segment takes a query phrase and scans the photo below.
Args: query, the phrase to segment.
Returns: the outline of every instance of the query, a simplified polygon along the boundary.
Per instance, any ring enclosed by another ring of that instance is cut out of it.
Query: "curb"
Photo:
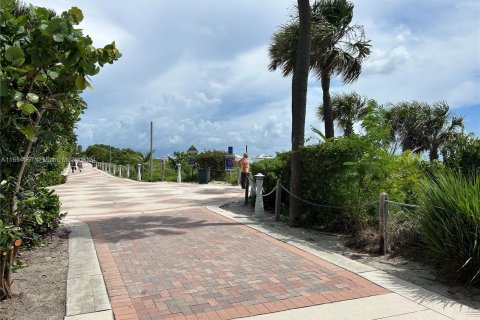
[[[86,223],[75,220],[67,219],[63,222],[68,225],[71,231],[69,239],[69,262],[67,283],[66,315],[64,320],[112,320],[114,319],[101,270],[99,264],[95,247],[90,231],[89,227]]]

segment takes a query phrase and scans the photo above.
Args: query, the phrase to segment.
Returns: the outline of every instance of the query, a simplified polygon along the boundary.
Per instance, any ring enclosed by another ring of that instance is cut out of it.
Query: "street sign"
[[[192,145],[187,151],[187,154],[191,156],[197,155],[198,154],[198,150]]]
[[[230,171],[234,170],[235,160],[235,156],[233,155],[226,155],[225,158],[225,169],[226,171]]]

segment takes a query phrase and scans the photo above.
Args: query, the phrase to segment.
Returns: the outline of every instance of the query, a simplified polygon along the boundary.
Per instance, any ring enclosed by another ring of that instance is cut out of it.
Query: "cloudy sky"
[[[55,9],[59,13],[75,5],[84,11],[85,18],[81,26],[98,48],[115,40],[123,55],[119,61],[106,67],[92,79],[95,90],[83,93],[89,107],[78,126],[79,143],[85,148],[90,144],[100,143],[146,151],[149,147],[149,122],[154,121],[154,145],[157,157],[169,154],[176,150],[186,151],[192,143],[198,150],[211,149],[225,150],[232,145],[236,154],[242,153],[247,144],[250,154],[270,154],[290,148],[291,117],[290,112],[290,78],[282,78],[281,72],[268,72],[268,47],[273,35],[289,18],[295,0],[219,0],[95,1],[91,0],[49,1],[33,0],[33,4]],[[476,0],[355,0],[354,23],[364,25],[367,38],[372,41],[373,52],[357,82],[349,87],[333,80],[331,92],[349,92],[353,90],[385,104],[414,99],[429,102],[447,100],[454,113],[465,117],[467,131],[480,135],[480,3]],[[320,83],[312,76],[309,85],[306,127],[306,137],[314,137],[309,128],[313,126],[323,130],[323,124],[314,116],[321,99]]]

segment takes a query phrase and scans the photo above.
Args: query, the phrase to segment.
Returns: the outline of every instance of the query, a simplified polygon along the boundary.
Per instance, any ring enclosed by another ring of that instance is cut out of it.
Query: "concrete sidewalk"
[[[69,210],[69,217],[86,222],[70,221],[73,228],[70,240],[70,264],[67,293],[67,319],[113,319],[112,311],[116,319],[339,319],[471,319],[480,318],[479,312],[382,272],[326,250],[315,250],[295,240],[266,230],[254,220],[217,208],[220,204],[240,199],[242,195],[240,188],[224,186],[166,183],[139,183],[109,176],[91,167],[86,167],[85,172],[70,176],[67,183],[56,189],[62,200],[62,210]]]

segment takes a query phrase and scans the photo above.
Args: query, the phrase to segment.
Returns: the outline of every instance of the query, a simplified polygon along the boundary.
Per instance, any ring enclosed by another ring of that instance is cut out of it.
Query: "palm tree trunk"
[[[353,124],[354,123],[350,122],[345,126],[344,131],[344,136],[350,136],[353,132]]]
[[[323,94],[324,119],[325,125],[325,134],[326,138],[334,138],[334,124],[333,113],[330,95],[329,91],[330,87],[330,74],[327,72],[321,72],[321,83]]]
[[[429,152],[429,158],[430,162],[433,162],[434,160],[438,160],[438,146],[435,144],[433,144]]]
[[[297,0],[299,13],[299,36],[296,65],[292,79],[292,152],[291,175],[291,192],[295,195],[302,197],[302,158],[299,150],[304,144],[305,122],[309,66],[310,64],[310,55],[311,39],[310,35],[311,23],[311,10],[309,0]],[[292,227],[298,227],[301,223],[301,202],[291,195],[290,202],[289,225]]]

